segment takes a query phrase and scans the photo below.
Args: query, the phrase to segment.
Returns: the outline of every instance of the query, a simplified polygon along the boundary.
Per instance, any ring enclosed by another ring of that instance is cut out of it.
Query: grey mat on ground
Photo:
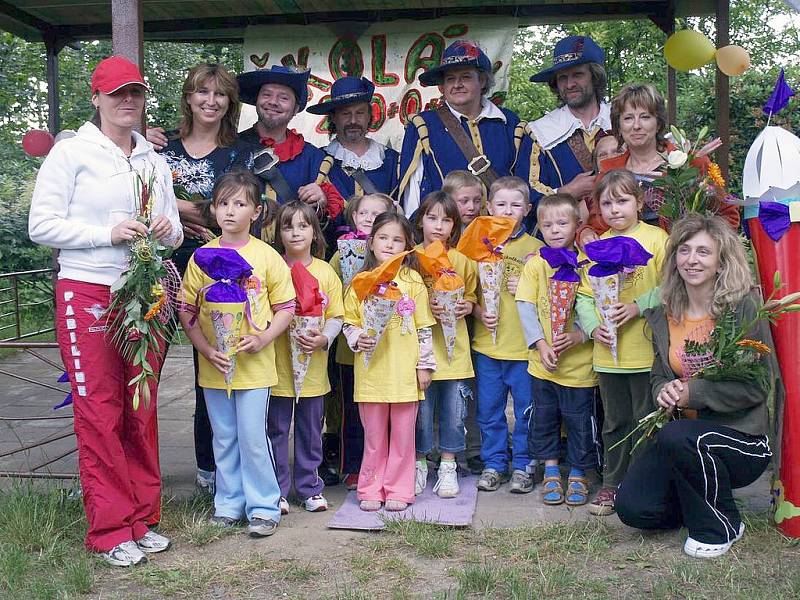
[[[443,499],[434,494],[432,489],[436,480],[435,471],[432,471],[425,490],[406,510],[395,512],[382,509],[376,512],[369,512],[360,510],[355,491],[349,492],[345,500],[328,524],[328,528],[363,530],[377,530],[384,529],[386,520],[413,520],[444,525],[464,527],[471,525],[476,507],[477,492],[475,476],[459,477],[460,493],[456,498]]]

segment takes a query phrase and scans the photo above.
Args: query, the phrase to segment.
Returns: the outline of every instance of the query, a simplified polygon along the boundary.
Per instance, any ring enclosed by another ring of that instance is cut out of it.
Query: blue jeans
[[[267,415],[270,393],[269,388],[246,390],[234,390],[229,399],[225,389],[203,388],[212,428],[214,456],[217,468],[216,478],[215,515],[238,519],[245,515],[248,520],[258,517],[279,522],[280,516],[279,502],[281,494],[277,479],[272,449],[267,434]]]
[[[477,352],[472,354],[476,374],[477,408],[477,420],[481,433],[481,457],[487,469],[493,469],[501,473],[507,473],[510,457],[513,470],[526,470],[530,461],[528,446],[528,425],[527,412],[531,404],[531,377],[527,371],[527,360],[496,360]],[[508,457],[508,424],[505,413],[509,390],[512,395],[515,419],[515,423],[512,435],[512,456]]]
[[[561,427],[562,421],[567,427],[567,459],[571,467],[585,470],[599,467],[599,462],[596,447],[596,427],[593,421],[593,410],[595,394],[595,388],[570,388],[551,381],[532,377],[532,407],[529,420],[529,448],[532,459],[542,461],[560,458]]]
[[[464,419],[466,415],[466,402],[473,392],[465,380],[434,380],[425,392],[425,397],[419,404],[416,425],[416,452],[426,454],[434,448],[434,414],[438,407],[439,447],[440,451],[455,453],[465,450],[465,438]]]

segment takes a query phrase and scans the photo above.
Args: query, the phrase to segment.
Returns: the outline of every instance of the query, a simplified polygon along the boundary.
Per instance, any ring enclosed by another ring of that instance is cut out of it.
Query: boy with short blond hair
[[[528,186],[522,179],[515,177],[501,177],[491,184],[487,206],[489,215],[516,219],[517,225],[513,234],[502,248],[504,271],[501,287],[499,317],[486,311],[482,299],[474,306],[475,326],[472,348],[474,356],[478,402],[477,419],[481,432],[481,457],[485,466],[477,484],[481,491],[494,491],[509,478],[509,461],[512,469],[510,491],[514,493],[529,493],[533,488],[532,476],[527,472],[529,464],[527,411],[531,403],[530,379],[527,371],[528,349],[520,333],[521,325],[514,298],[521,273],[526,262],[536,255],[543,243],[525,232],[523,221],[531,209]],[[511,457],[508,451],[508,426],[505,411],[509,390],[513,398],[515,421],[512,437]],[[492,339],[492,331],[496,331],[496,344]]]

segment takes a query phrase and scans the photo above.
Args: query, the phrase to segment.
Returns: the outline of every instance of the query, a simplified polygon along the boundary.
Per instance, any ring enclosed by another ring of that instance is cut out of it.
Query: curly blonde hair
[[[728,307],[737,305],[751,290],[753,286],[751,274],[742,242],[725,220],[717,216],[706,216],[692,212],[674,224],[666,248],[666,258],[662,267],[660,292],[662,301],[670,317],[680,322],[688,308],[689,302],[685,284],[677,268],[677,252],[682,245],[699,233],[705,232],[715,241],[719,254],[719,266],[709,313],[715,319],[719,318]]]

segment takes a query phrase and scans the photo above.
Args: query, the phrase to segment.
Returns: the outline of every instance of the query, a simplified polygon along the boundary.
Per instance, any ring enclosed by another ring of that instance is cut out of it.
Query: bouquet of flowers
[[[150,402],[150,382],[157,380],[158,375],[152,361],[159,360],[168,342],[176,330],[176,308],[181,282],[180,276],[172,262],[168,260],[173,248],[163,246],[151,232],[145,236],[138,236],[130,242],[130,254],[128,267],[111,287],[111,300],[106,313],[112,342],[125,360],[140,368],[140,372],[128,382],[128,386],[134,386],[133,407],[136,411],[142,398],[147,409]],[[149,228],[152,220],[154,186],[157,173],[153,170],[135,173],[134,186],[134,197],[136,201],[136,219]]]
[[[478,270],[484,310],[488,313],[499,317],[501,288],[504,268],[502,249],[513,233],[517,223],[514,219],[506,217],[479,216],[470,223],[463,233],[457,247],[459,251],[476,262]],[[491,332],[493,343],[496,343],[496,329]]]
[[[289,327],[289,343],[291,355],[295,400],[299,400],[302,388],[312,356],[303,351],[298,342],[298,337],[306,334],[313,330],[321,330],[324,323],[324,310],[325,300],[319,289],[319,282],[299,260],[292,265],[291,275],[296,294],[296,310]]]
[[[425,249],[417,251],[420,267],[427,276],[433,279],[430,289],[432,298],[444,311],[438,319],[441,326],[448,358],[448,362],[452,362],[456,339],[456,328],[457,324],[456,311],[457,304],[464,298],[465,284],[463,279],[454,269],[447,255],[447,251],[441,241],[435,241]]]
[[[610,352],[616,364],[617,360],[617,326],[610,316],[611,308],[619,302],[619,295],[626,275],[633,272],[640,266],[645,266],[652,256],[637,240],[624,236],[616,236],[587,243],[584,252],[595,263],[588,269],[588,277],[599,313],[605,326],[612,338]]]
[[[671,132],[677,148],[661,154],[666,163],[663,175],[652,182],[652,186],[663,194],[659,211],[660,215],[671,220],[676,220],[690,212],[704,213],[712,210],[719,199],[725,196],[725,183],[719,166],[712,162],[705,173],[701,173],[695,161],[708,155],[721,146],[722,142],[718,137],[700,147],[708,133],[708,127],[704,126],[700,131],[695,142],[691,142],[684,131],[672,125]]]
[[[720,316],[706,340],[685,339],[683,352],[679,356],[684,374],[684,382],[695,377],[716,381],[756,382],[763,389],[769,389],[769,374],[761,359],[765,355],[771,353],[771,347],[759,340],[751,339],[747,337],[760,320],[766,320],[774,324],[781,315],[800,311],[800,292],[791,293],[779,299],[775,299],[775,294],[782,286],[780,273],[776,272],[774,279],[774,291],[758,310],[751,320],[737,324],[734,312],[730,309]],[[640,437],[632,448],[631,455],[642,442],[674,418],[673,411],[660,407],[641,419],[637,427],[610,449],[614,448],[635,434],[640,433]]]
[[[397,309],[405,319],[408,315],[407,304],[414,301],[404,297],[393,281],[408,251],[404,251],[372,270],[359,273],[354,277],[351,284],[359,301],[363,303],[362,315],[363,320],[362,327],[367,334],[376,339],[376,346],[372,351],[364,352],[363,358],[365,367],[369,366],[370,360],[389,322]],[[410,308],[412,315],[414,307]]]

